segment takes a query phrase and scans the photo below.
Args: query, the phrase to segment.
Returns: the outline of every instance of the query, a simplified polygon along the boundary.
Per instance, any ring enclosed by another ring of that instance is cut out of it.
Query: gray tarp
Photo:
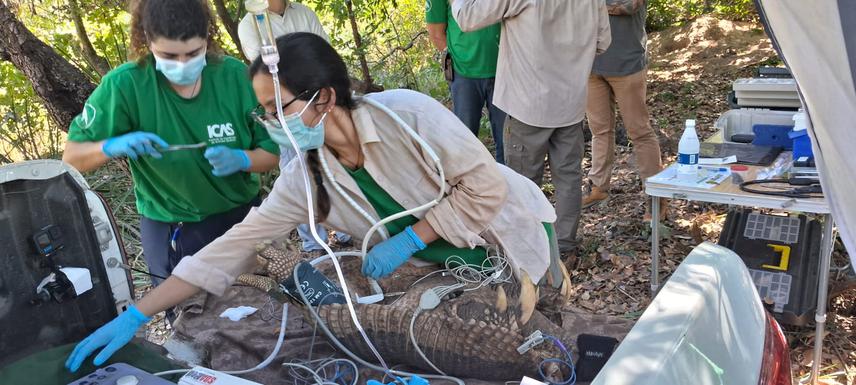
[[[822,185],[841,236],[850,256],[852,265],[856,268],[856,84],[856,0],[756,0],[762,18],[775,45],[797,82],[803,103],[810,117],[811,123],[809,130]]]

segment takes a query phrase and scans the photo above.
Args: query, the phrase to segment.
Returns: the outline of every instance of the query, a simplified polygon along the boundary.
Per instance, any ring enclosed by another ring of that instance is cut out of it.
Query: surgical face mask
[[[301,151],[306,151],[318,149],[324,145],[324,136],[325,132],[323,123],[327,113],[323,114],[318,124],[313,127],[308,127],[304,122],[302,116],[315,99],[319,92],[317,90],[305,107],[298,113],[287,115],[283,119],[288,128],[291,132],[297,144]]]
[[[202,71],[206,64],[206,53],[203,52],[184,63],[176,60],[165,59],[153,54],[156,62],[156,70],[160,71],[171,83],[179,85],[190,85],[196,82],[201,75]]]

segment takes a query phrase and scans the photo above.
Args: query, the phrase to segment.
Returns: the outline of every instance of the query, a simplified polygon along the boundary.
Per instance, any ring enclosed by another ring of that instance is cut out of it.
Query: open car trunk
[[[19,359],[40,351],[79,340],[113,318],[133,300],[131,277],[121,266],[127,262],[112,217],[105,203],[88,185],[77,171],[59,161],[43,160],[11,164],[0,167],[0,368]],[[93,287],[76,297],[67,297],[58,301],[52,298],[38,298],[37,288],[52,272],[52,267],[59,268],[75,267],[88,269]],[[34,237],[42,241],[49,240],[47,256],[38,252]]]

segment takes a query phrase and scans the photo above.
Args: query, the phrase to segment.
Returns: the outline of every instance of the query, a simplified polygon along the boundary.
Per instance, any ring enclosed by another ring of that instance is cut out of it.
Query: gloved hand
[[[426,248],[424,243],[416,234],[410,225],[405,230],[386,240],[374,246],[368,253],[364,259],[362,269],[363,274],[374,279],[379,279],[392,273],[396,268],[402,264],[415,253]]]
[[[213,175],[222,177],[233,174],[239,171],[243,171],[249,169],[251,165],[251,161],[244,150],[230,148],[223,146],[215,146],[207,148],[204,154],[205,157],[213,168]]]
[[[378,381],[374,380],[368,380],[366,385],[396,385],[400,384],[407,385],[429,385],[428,381],[418,376],[414,375],[408,381],[400,377],[397,377],[397,381],[392,382],[388,384],[384,384]]]
[[[93,361],[94,365],[99,366],[105,362],[109,357],[129,342],[133,337],[137,329],[152,319],[144,315],[132,305],[123,313],[108,323],[97,330],[78,344],[73,351],[65,363],[65,367],[72,372],[76,372],[80,367],[84,360],[97,349],[106,345],[106,347],[97,355]]]
[[[169,146],[166,142],[157,135],[149,132],[140,132],[138,131],[107,139],[102,146],[102,152],[110,158],[115,158],[125,156],[135,160],[139,157],[146,155],[152,156],[159,159],[163,156],[155,149],[154,145],[165,148]]]

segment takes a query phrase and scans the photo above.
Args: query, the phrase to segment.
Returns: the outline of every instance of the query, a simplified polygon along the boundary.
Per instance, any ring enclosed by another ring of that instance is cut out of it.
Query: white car
[[[734,252],[721,246],[706,242],[696,247],[678,267],[610,358],[591,385],[792,385],[792,380],[788,343],[778,323],[764,308],[746,266]]]

